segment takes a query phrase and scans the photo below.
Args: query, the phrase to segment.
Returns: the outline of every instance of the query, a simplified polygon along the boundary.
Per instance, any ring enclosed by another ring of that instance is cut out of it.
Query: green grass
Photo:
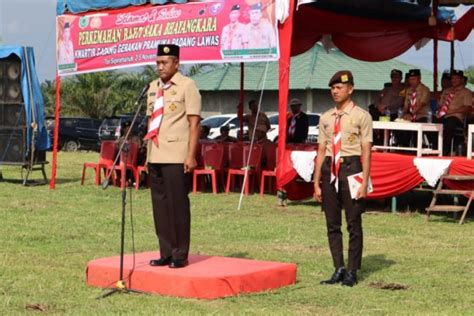
[[[120,192],[116,187],[103,191],[94,185],[91,171],[84,186],[80,186],[80,175],[83,161],[96,161],[97,153],[60,153],[59,157],[57,190],[50,190],[48,186],[23,187],[19,182],[20,168],[2,167],[5,181],[0,181],[0,314],[36,313],[26,307],[30,304],[41,304],[48,314],[144,314],[354,314],[474,314],[474,222],[471,216],[462,227],[448,216],[434,215],[428,224],[420,213],[394,215],[388,212],[369,212],[364,215],[364,255],[359,285],[353,288],[319,285],[320,280],[329,276],[333,270],[327,244],[325,222],[319,206],[312,202],[292,203],[286,208],[277,208],[275,197],[254,195],[245,199],[242,210],[237,212],[238,194],[224,195],[199,194],[191,195],[192,209],[192,237],[191,252],[210,255],[229,256],[298,263],[297,284],[274,291],[215,300],[200,300],[144,295],[115,295],[103,300],[95,300],[104,290],[85,286],[85,268],[89,260],[119,254]],[[157,250],[148,190],[133,191],[136,249],[140,251]],[[409,289],[394,291],[374,288],[370,286],[374,282],[405,284]],[[130,253],[130,227],[127,227],[127,248]]]

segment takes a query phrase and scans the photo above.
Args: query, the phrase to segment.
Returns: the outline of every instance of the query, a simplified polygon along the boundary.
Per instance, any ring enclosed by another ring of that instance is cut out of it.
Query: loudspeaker
[[[15,55],[13,54],[8,57],[0,59],[0,103],[20,104],[23,103],[23,98],[21,88],[21,60]]]
[[[26,158],[25,155],[26,133],[26,128],[6,128],[0,127],[0,163],[24,163]]]
[[[25,108],[23,104],[0,104],[0,127],[25,127],[26,123]]]

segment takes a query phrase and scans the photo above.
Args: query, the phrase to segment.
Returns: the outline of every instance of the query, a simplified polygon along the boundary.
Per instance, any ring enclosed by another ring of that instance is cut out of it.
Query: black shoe
[[[168,265],[170,269],[171,268],[182,268],[187,266],[188,264],[188,260],[186,259],[175,259],[171,261],[172,262]]]
[[[170,264],[172,260],[172,258],[170,257],[160,257],[160,259],[158,259],[150,260],[149,264],[152,266],[165,266]]]
[[[325,285],[335,284],[340,282],[344,280],[346,273],[346,269],[343,267],[341,267],[337,269],[336,270],[330,279],[321,281],[320,284]]]
[[[357,285],[357,278],[356,271],[348,271],[345,276],[342,282],[342,285],[345,286],[353,287],[356,283]]]

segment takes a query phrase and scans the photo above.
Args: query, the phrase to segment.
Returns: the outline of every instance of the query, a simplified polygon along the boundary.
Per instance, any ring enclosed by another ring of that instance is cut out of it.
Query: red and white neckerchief
[[[410,105],[409,110],[412,116],[412,121],[416,121],[416,112],[415,114],[416,106],[416,100],[417,94],[416,90],[414,90],[411,95],[410,101]]]
[[[294,136],[296,127],[296,120],[298,116],[299,116],[301,112],[300,112],[297,114],[292,115],[292,117],[289,129],[289,134],[290,136]]]
[[[332,145],[332,152],[331,175],[331,183],[335,182],[334,183],[336,191],[337,193],[339,189],[339,182],[338,177],[341,161],[342,134],[341,127],[341,119],[344,112],[342,111],[336,114],[334,129],[334,135]],[[355,104],[351,104],[350,107],[353,108]]]
[[[451,102],[452,102],[453,99],[456,92],[453,88],[450,93],[448,95],[444,103],[436,115],[438,119],[446,115]]]
[[[151,139],[156,146],[158,146],[158,135],[162,120],[163,116],[164,108],[164,90],[166,90],[173,85],[171,81],[164,85],[160,82],[159,84],[157,96],[155,101],[152,113],[149,120],[148,133],[145,135],[144,140]]]

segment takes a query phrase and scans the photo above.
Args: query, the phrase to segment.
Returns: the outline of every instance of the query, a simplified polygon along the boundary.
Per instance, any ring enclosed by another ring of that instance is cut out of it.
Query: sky
[[[35,53],[36,65],[39,79],[41,82],[47,79],[54,79],[56,63],[55,56],[55,26],[56,0],[0,0],[0,45],[12,45],[33,46]],[[427,45],[418,51],[413,48],[397,58],[406,63],[412,64],[420,68],[433,69],[433,47],[431,40]],[[474,32],[464,41],[455,43],[455,68],[460,69],[464,69],[474,64]],[[439,42],[439,60],[438,67],[440,71],[449,69],[450,44],[446,42]],[[455,11],[459,18],[468,8],[460,5]]]

